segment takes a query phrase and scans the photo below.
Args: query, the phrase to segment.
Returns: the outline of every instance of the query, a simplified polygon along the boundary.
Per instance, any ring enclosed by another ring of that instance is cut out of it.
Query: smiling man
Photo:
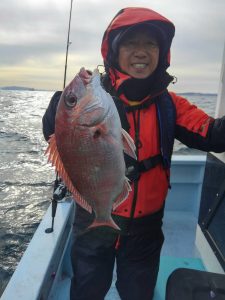
[[[159,268],[160,254],[164,239],[162,228],[162,221],[166,196],[170,185],[170,168],[174,142],[175,138],[190,147],[205,151],[225,152],[225,117],[215,120],[187,100],[176,94],[168,91],[169,84],[173,81],[173,77],[166,72],[170,64],[170,48],[175,30],[173,23],[155,11],[146,8],[130,7],[121,10],[110,23],[104,34],[101,49],[106,72],[102,77],[102,85],[112,96],[118,110],[123,128],[129,132],[136,144],[137,161],[125,155],[126,173],[131,182],[132,190],[126,200],[117,207],[112,213],[112,217],[121,229],[121,232],[113,232],[104,228],[93,229],[85,233],[82,230],[92,223],[94,217],[77,205],[75,220],[75,233],[74,244],[71,252],[74,276],[71,286],[71,300],[103,300],[111,285],[114,265],[116,259],[117,275],[116,286],[122,300],[152,300]],[[43,118],[43,129],[46,140],[53,133],[56,108],[61,93],[56,92]]]

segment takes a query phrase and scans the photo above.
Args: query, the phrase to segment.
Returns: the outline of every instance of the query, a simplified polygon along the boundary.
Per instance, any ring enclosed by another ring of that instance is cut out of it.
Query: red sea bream
[[[119,229],[111,217],[111,211],[127,198],[128,194],[131,189],[128,180],[125,176],[125,165],[123,151],[136,159],[135,148],[133,141],[127,132],[122,129],[120,119],[112,97],[102,88],[100,81],[100,74],[96,69],[91,77],[83,67],[81,70],[64,90],[61,96],[57,110],[55,122],[55,134],[51,136],[47,152],[49,159],[55,167],[57,172],[73,195],[74,199],[78,204],[91,213],[93,209],[96,218],[90,227],[104,226],[108,226]]]

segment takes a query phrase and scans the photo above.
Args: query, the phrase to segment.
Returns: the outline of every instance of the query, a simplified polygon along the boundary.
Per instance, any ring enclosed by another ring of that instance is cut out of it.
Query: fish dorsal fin
[[[137,159],[136,152],[135,153],[136,149],[136,148],[133,140],[129,134],[122,128],[122,139],[124,151],[125,153],[135,159]]]
[[[68,189],[72,194],[74,198],[75,201],[82,207],[86,210],[91,213],[92,212],[92,208],[91,207],[74,186],[63,165],[63,163],[60,156],[58,151],[55,136],[54,134],[50,136],[48,148],[46,149],[45,153],[48,157],[48,162],[51,162],[52,166],[54,166],[60,177],[63,181]]]
[[[125,177],[123,189],[121,193],[117,198],[113,205],[113,210],[115,210],[121,203],[127,199],[128,195],[131,190],[131,187],[129,183],[129,179],[126,177]]]

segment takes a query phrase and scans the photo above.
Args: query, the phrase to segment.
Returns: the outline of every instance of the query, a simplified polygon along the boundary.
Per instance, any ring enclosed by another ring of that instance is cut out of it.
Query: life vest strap
[[[163,162],[161,154],[160,154],[153,156],[139,162],[138,167],[139,172],[145,172],[153,168],[157,165]]]
[[[146,159],[141,161],[137,161],[134,159],[129,158],[129,160],[126,160],[126,176],[132,181],[138,180],[141,174],[142,173],[147,171],[155,167],[159,164],[163,164],[162,154],[158,154],[158,155],[152,156]]]

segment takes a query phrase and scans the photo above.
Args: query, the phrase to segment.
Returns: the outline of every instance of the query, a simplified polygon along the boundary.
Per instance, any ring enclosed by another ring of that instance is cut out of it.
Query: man
[[[156,12],[146,8],[135,8],[129,7],[121,10],[111,22],[104,34],[102,44],[102,52],[106,73],[101,80],[105,89],[111,94],[119,112],[123,128],[129,132],[136,144],[138,162],[126,156],[127,175],[132,183],[132,191],[127,198],[113,213],[113,218],[122,230],[120,234],[103,228],[94,229],[84,234],[79,235],[92,221],[93,217],[77,205],[75,221],[75,240],[72,251],[72,260],[74,275],[71,287],[71,299],[78,300],[103,299],[111,285],[114,263],[117,262],[117,277],[116,286],[122,300],[149,300],[153,297],[159,266],[160,253],[164,238],[161,227],[165,200],[169,185],[170,165],[175,137],[188,146],[199,150],[221,152],[225,151],[225,118],[215,120],[183,98],[167,90],[168,85],[173,81],[173,77],[169,75],[166,71],[170,63],[170,48],[175,30],[174,25],[167,19]],[[53,97],[43,119],[43,126],[45,138],[54,132],[54,116],[60,95],[58,91]]]

